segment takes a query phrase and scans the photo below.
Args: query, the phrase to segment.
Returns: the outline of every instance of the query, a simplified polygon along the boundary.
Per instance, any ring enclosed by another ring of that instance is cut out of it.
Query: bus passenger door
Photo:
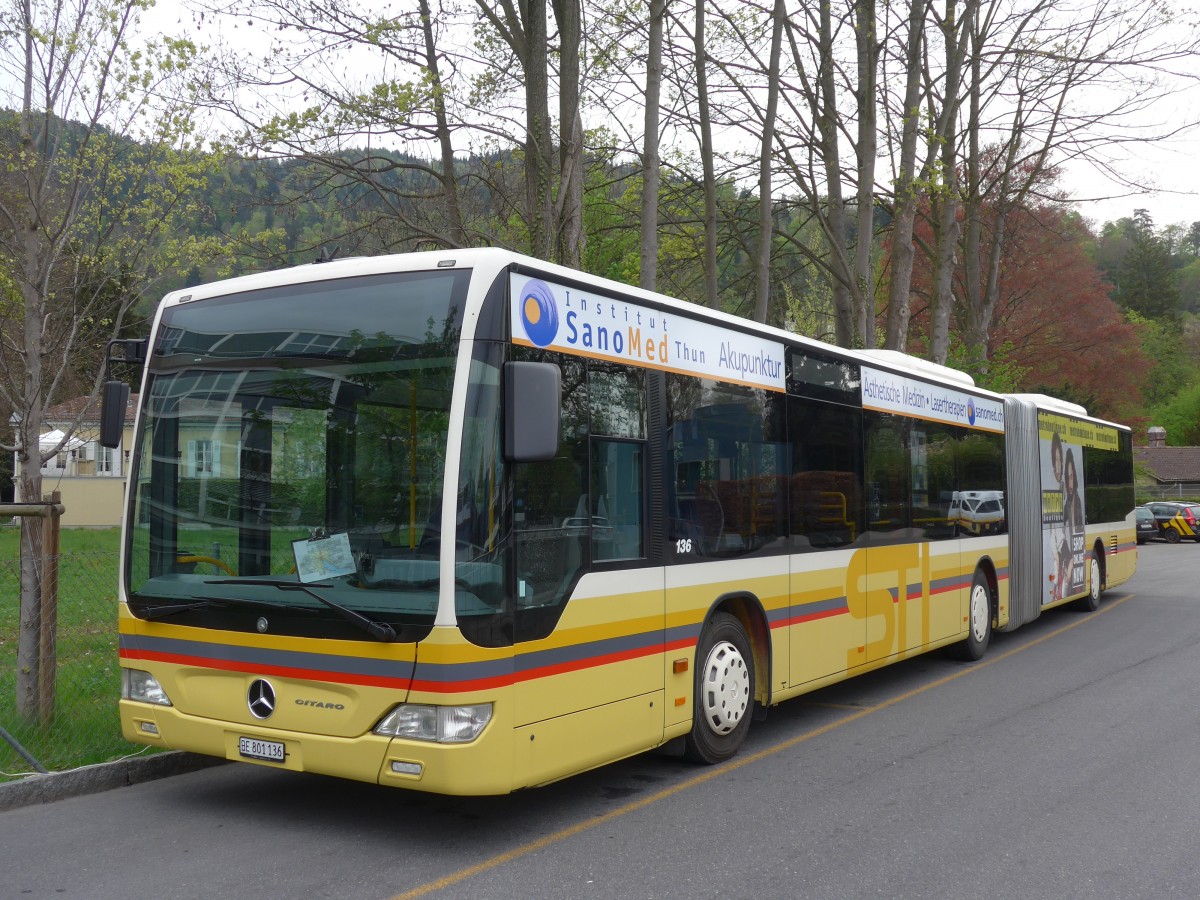
[[[854,562],[855,570],[848,582],[856,607],[867,622],[865,663],[918,650],[959,630],[960,540],[950,514],[958,479],[959,457],[958,431],[948,425],[869,411],[866,416],[866,467],[868,548]]]
[[[788,429],[792,455],[792,473],[789,479],[790,532],[792,545],[790,599],[790,683],[797,686],[855,668],[863,663],[867,624],[858,595],[862,587],[856,566],[866,572],[866,536],[862,415],[857,403],[858,376],[848,367],[833,363],[819,364],[808,355],[793,362],[794,373],[809,373],[801,388],[838,402],[792,396],[788,398]]]
[[[639,370],[565,358],[558,361],[563,375],[562,412],[558,454],[554,459],[514,466],[513,497],[516,578],[514,723],[517,778],[524,784],[535,785],[658,745],[663,736],[663,568],[649,565],[646,519],[646,458],[643,375]]]

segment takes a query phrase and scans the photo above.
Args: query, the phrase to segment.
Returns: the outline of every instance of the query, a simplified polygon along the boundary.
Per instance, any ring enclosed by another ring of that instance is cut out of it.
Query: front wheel
[[[685,741],[685,757],[691,761],[707,764],[722,762],[735,754],[748,733],[754,698],[755,671],[751,645],[741,622],[729,613],[719,612],[712,616],[702,633],[697,649],[692,728]]]
[[[981,571],[977,571],[974,577],[969,600],[968,623],[968,634],[966,640],[955,646],[955,654],[961,659],[972,661],[981,659],[985,653],[990,642],[992,624],[991,591],[986,578]]]

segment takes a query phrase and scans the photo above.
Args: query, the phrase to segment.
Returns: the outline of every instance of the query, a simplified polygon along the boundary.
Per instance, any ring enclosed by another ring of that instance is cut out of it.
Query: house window
[[[200,478],[215,477],[220,475],[220,443],[211,440],[204,439],[188,441],[187,477]]]
[[[93,445],[95,449],[96,469],[97,474],[113,474],[115,470],[115,449],[104,447],[97,442]]]

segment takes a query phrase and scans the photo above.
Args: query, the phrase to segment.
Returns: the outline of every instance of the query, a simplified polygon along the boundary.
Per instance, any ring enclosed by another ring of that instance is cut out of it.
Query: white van
[[[1006,522],[1003,491],[991,490],[989,491],[957,491],[953,493],[949,509],[948,518],[959,533],[973,535],[995,534],[1005,532]]]

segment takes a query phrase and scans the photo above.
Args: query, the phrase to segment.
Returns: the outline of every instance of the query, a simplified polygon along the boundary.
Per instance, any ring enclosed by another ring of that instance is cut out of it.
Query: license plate
[[[285,745],[281,742],[267,741],[246,737],[239,737],[239,752],[241,756],[252,759],[276,762],[283,762],[285,758]]]

